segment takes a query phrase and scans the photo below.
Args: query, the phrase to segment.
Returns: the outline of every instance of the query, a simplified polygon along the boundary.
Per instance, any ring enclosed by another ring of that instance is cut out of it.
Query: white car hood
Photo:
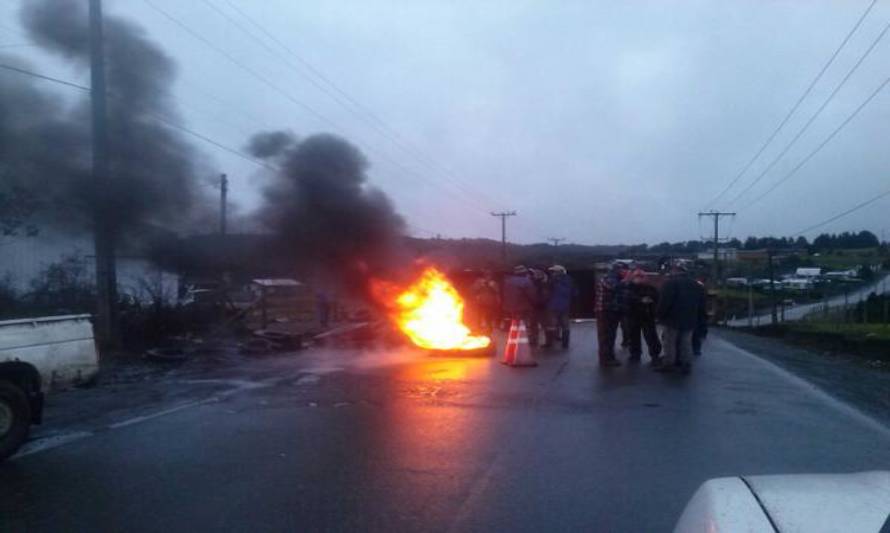
[[[713,479],[704,483],[694,495],[677,524],[675,531],[679,533],[704,532],[752,532],[811,533],[844,531],[857,532],[881,532],[890,512],[890,472],[880,471],[851,474],[812,474],[738,477]]]

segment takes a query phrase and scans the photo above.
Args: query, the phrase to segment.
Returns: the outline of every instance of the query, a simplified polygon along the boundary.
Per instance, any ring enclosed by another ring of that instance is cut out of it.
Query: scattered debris
[[[155,348],[147,350],[144,355],[146,359],[159,362],[170,363],[185,361],[190,356],[190,352],[183,348],[179,347],[167,347],[163,348]]]

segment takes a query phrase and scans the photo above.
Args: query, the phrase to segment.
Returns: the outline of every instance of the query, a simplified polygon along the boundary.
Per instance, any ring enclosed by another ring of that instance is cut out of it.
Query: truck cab
[[[90,315],[65,315],[0,321],[0,461],[13,455],[27,439],[31,425],[42,423],[44,398],[50,392],[92,380],[98,370],[98,354],[95,343]]]

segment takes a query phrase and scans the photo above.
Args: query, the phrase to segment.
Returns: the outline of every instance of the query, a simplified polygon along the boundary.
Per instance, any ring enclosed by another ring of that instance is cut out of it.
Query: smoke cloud
[[[392,203],[382,191],[368,184],[367,175],[368,161],[358,149],[342,138],[328,134],[312,135],[298,143],[286,132],[267,132],[256,135],[247,146],[254,156],[269,159],[280,167],[274,183],[265,189],[265,204],[259,214],[261,221],[279,236],[281,249],[324,266],[350,289],[365,291],[368,277],[392,277],[401,261],[401,247],[404,221],[395,211]]]
[[[247,147],[248,152],[258,158],[265,159],[274,159],[281,155],[288,149],[297,143],[297,137],[288,131],[272,131],[270,132],[261,132],[254,135],[250,140]]]
[[[114,16],[106,16],[104,25],[108,103],[108,181],[99,188],[91,177],[91,138],[88,94],[81,95],[73,106],[47,90],[45,83],[22,77],[0,76],[0,190],[25,190],[35,197],[40,219],[68,231],[87,231],[98,212],[121,237],[131,236],[147,224],[179,229],[207,216],[204,199],[196,176],[209,174],[192,146],[176,131],[157,120],[178,121],[171,91],[176,69],[173,60],[148,38],[141,27]],[[89,43],[87,1],[75,0],[28,0],[20,10],[21,21],[35,43],[85,69],[89,70]]]

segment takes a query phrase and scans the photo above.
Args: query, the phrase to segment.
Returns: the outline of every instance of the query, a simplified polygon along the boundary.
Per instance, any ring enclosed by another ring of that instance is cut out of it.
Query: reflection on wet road
[[[540,354],[538,368],[507,368],[490,359],[437,359],[413,351],[369,353],[329,350],[269,360],[251,367],[240,379],[257,379],[259,386],[114,430],[96,431],[89,437],[0,465],[0,530],[86,530],[417,531],[538,531],[543,530],[660,531],[670,529],[694,489],[705,479],[722,475],[806,472],[839,472],[881,468],[890,463],[890,433],[881,426],[723,341],[713,340],[691,377],[654,375],[644,364],[602,372],[595,366],[593,329],[578,325],[571,351]]]

